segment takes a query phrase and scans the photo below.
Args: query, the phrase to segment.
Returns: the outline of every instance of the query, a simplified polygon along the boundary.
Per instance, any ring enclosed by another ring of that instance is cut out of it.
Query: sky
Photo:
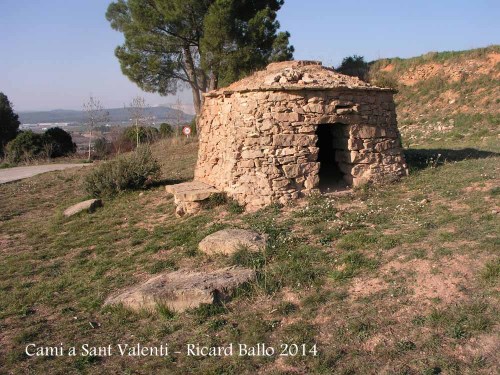
[[[149,105],[172,104],[179,98],[186,105],[192,103],[191,92],[187,89],[177,94],[165,97],[143,92],[123,75],[114,53],[115,47],[123,42],[122,34],[111,29],[104,15],[110,0],[71,1],[67,0],[0,0],[0,91],[7,95],[17,111],[63,109],[81,109],[84,101],[91,95],[99,98],[106,108],[122,107],[138,95],[145,97]],[[355,54],[364,56],[367,61],[385,57],[412,57],[431,51],[460,50],[483,47],[500,43],[500,1],[496,0],[425,0],[417,1],[391,0],[383,1],[287,0],[277,15],[282,29],[291,32],[291,42],[295,48],[295,59],[321,60],[327,66],[338,66],[343,57]]]

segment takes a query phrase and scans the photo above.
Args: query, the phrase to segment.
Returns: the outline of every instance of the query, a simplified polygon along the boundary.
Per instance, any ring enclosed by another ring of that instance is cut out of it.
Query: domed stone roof
[[[341,74],[331,68],[323,67],[321,62],[317,61],[287,61],[269,64],[265,70],[258,71],[249,76],[226,87],[209,92],[208,96],[235,92],[258,91],[275,91],[306,90],[324,90],[342,88],[348,89],[367,90],[394,91],[393,89],[374,86],[357,78]]]

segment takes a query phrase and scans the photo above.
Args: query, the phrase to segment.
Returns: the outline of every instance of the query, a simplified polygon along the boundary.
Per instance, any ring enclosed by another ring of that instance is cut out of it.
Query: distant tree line
[[[62,129],[57,127],[48,129],[42,134],[38,134],[31,131],[19,131],[20,122],[17,115],[13,110],[12,104],[4,93],[0,93],[0,156],[4,157],[10,162],[16,163],[40,157],[45,157],[52,158],[64,156],[76,152],[76,146],[72,139],[71,135]]]

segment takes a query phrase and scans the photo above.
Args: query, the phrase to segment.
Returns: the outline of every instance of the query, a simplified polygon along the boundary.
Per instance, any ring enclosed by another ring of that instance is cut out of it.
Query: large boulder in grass
[[[64,211],[64,215],[65,217],[69,217],[79,213],[83,211],[92,212],[96,210],[97,208],[102,206],[102,201],[99,199],[91,199],[79,203],[72,206],[68,208]]]
[[[199,244],[199,250],[207,254],[222,254],[229,255],[235,253],[239,248],[243,247],[251,251],[259,251],[265,249],[267,237],[256,232],[242,229],[223,229],[204,238]]]
[[[240,285],[255,280],[255,270],[237,267],[228,267],[210,272],[195,272],[187,270],[179,270],[174,272],[164,273],[154,277],[140,284],[125,289],[110,297],[105,301],[105,305],[122,305],[126,308],[136,311],[144,310],[153,311],[159,306],[164,306],[173,311],[180,312],[206,304],[215,303],[229,299],[236,288]]]

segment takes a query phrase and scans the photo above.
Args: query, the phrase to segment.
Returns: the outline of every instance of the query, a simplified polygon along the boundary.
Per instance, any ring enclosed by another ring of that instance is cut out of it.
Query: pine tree
[[[278,32],[279,26],[276,15],[285,0],[117,0],[108,7],[106,17],[113,28],[124,34],[125,42],[116,49],[115,53],[120,62],[123,73],[143,90],[164,95],[175,93],[180,84],[188,84],[192,90],[195,109],[198,115],[202,102],[202,93],[232,82],[255,70],[264,67],[268,62],[287,60],[293,58],[293,47],[289,45],[289,34],[285,32]]]
[[[14,139],[18,133],[20,123],[17,114],[13,111],[11,103],[6,95],[0,92],[0,155],[3,155],[5,145],[10,141]]]
[[[370,64],[365,61],[363,56],[353,55],[354,56],[349,56],[343,59],[341,64],[337,70],[339,72],[351,76],[357,77],[363,80],[367,80],[370,67]]]

